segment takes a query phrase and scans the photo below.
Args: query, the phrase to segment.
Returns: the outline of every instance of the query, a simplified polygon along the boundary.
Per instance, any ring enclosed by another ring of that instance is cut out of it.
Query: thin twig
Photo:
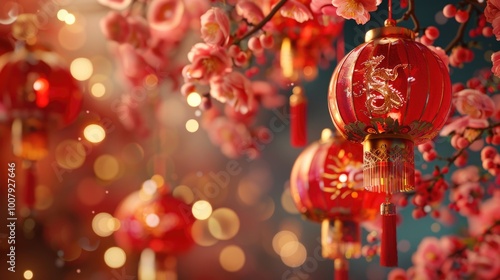
[[[277,3],[269,13],[268,15],[267,15],[257,24],[248,32],[241,37],[236,39],[236,40],[232,43],[236,45],[238,44],[242,41],[246,39],[258,31],[262,29],[264,25],[272,19],[272,18],[279,10],[288,0],[282,0]]]
[[[408,5],[408,9],[403,16],[396,20],[397,23],[399,23],[410,18],[413,22],[414,26],[413,31],[417,33],[420,28],[420,24],[418,19],[416,16],[415,11],[415,7],[414,0],[409,0]]]
[[[472,12],[473,5],[469,3],[467,6],[467,13],[469,13],[469,17],[466,22],[461,23],[461,24],[456,34],[456,35],[448,45],[446,46],[445,51],[447,53],[451,51],[453,47],[454,47],[459,43],[462,41],[465,31],[465,29],[471,17],[470,16],[471,10]]]

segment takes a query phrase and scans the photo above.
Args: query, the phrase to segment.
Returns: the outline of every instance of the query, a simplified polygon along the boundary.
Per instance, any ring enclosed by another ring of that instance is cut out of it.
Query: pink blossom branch
[[[242,41],[248,38],[263,28],[264,25],[272,19],[272,18],[288,0],[280,0],[265,17],[248,32],[241,37],[236,39],[233,43],[233,44],[237,45]]]

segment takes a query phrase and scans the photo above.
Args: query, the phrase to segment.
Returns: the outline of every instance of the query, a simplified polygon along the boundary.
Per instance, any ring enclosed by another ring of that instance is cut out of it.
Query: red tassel
[[[299,86],[295,86],[293,89],[293,93],[291,96],[289,101],[290,103],[291,141],[291,145],[294,147],[304,147],[307,143],[307,100],[302,88]]]
[[[349,278],[348,271],[349,273],[348,267],[348,263],[343,259],[335,259],[334,266],[334,280],[348,280]]]
[[[388,267],[393,267],[398,265],[397,241],[396,222],[396,216],[395,205],[389,202],[381,203],[382,227],[381,247],[380,260],[380,265]]]
[[[25,171],[26,172],[25,176],[25,201],[26,205],[29,209],[33,209],[35,202],[35,196],[36,180],[34,168],[33,163],[30,164],[32,165],[28,167]]]

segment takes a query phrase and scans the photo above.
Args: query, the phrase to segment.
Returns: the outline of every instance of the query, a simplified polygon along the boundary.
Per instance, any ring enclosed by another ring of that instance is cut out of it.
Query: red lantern
[[[134,192],[122,201],[116,210],[115,217],[120,220],[121,224],[120,228],[115,233],[115,238],[119,246],[130,251],[134,251],[139,252],[147,248],[151,249],[156,253],[160,253],[170,255],[176,255],[189,249],[193,245],[193,240],[191,234],[191,227],[194,222],[194,218],[191,212],[191,207],[182,201],[175,198],[168,194],[158,194],[157,196],[150,198],[139,192]]]
[[[451,82],[446,66],[436,54],[423,44],[414,41],[414,33],[406,28],[390,26],[391,21],[387,21],[387,26],[366,32],[365,43],[357,47],[344,57],[335,70],[330,83],[328,101],[330,112],[333,122],[343,136],[349,140],[363,144],[364,148],[364,187],[368,190],[387,194],[387,201],[380,206],[383,217],[383,229],[381,249],[381,264],[385,266],[397,266],[395,215],[395,206],[388,199],[393,193],[409,191],[414,188],[414,146],[432,139],[444,124],[451,106]]]
[[[335,279],[347,279],[347,263],[344,258],[358,258],[361,254],[361,244],[359,223],[376,218],[378,206],[383,199],[380,195],[364,190],[362,184],[362,146],[348,142],[341,137],[332,137],[330,130],[324,129],[322,139],[311,144],[299,155],[293,167],[290,180],[290,185],[292,196],[299,211],[309,219],[313,221],[322,223],[322,251],[323,257],[335,260]]]

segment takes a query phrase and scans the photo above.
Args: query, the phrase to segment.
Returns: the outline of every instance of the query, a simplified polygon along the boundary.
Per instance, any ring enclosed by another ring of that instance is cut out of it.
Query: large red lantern
[[[447,68],[439,57],[425,45],[414,41],[414,33],[408,29],[391,25],[392,21],[387,21],[386,26],[368,31],[365,37],[365,43],[355,48],[340,61],[333,74],[329,89],[328,103],[333,122],[342,135],[349,140],[363,144],[364,155],[363,168],[364,187],[368,190],[387,194],[387,201],[380,206],[383,217],[383,228],[381,250],[381,264],[385,266],[397,266],[395,213],[395,205],[388,200],[393,193],[411,191],[414,187],[414,146],[432,139],[444,124],[451,106],[451,83]]]
[[[35,186],[34,163],[48,155],[48,130],[53,129],[58,129],[74,121],[81,109],[83,95],[76,80],[72,76],[63,59],[58,54],[38,45],[29,43],[36,40],[37,27],[35,15],[25,14],[19,16],[12,28],[12,34],[18,41],[15,49],[0,56],[0,102],[6,111],[7,117],[12,126],[11,132],[13,151],[14,155],[24,160],[26,171],[26,204],[30,209],[34,203],[34,190]]]
[[[321,140],[312,143],[299,155],[293,167],[290,180],[290,185],[292,196],[297,207],[304,216],[313,221],[322,223],[322,251],[323,257],[333,259],[335,266],[335,280],[347,279],[348,274],[346,258],[358,258],[361,254],[361,236],[359,224],[364,221],[373,220],[377,215],[377,210],[384,197],[378,194],[365,191],[362,185],[362,147],[357,144],[351,143],[338,136],[332,136],[331,130],[325,129]]]

